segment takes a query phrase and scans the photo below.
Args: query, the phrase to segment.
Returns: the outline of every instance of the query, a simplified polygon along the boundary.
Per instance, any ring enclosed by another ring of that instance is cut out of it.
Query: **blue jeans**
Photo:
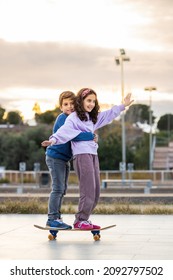
[[[46,163],[50,173],[52,181],[52,190],[49,197],[48,208],[48,220],[53,220],[60,219],[61,217],[61,208],[63,196],[66,194],[68,180],[70,169],[70,163],[59,159],[52,158],[48,156],[46,156]]]

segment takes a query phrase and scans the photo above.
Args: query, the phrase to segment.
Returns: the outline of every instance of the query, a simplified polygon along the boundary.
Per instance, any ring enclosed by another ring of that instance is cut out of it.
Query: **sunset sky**
[[[173,101],[173,0],[167,0],[86,0],[0,0],[0,105],[8,111],[13,110],[21,111],[26,120],[32,118],[34,114],[32,110],[35,102],[39,103],[42,112],[48,109],[52,110],[57,104],[59,93],[68,89],[76,92],[82,87],[90,87],[96,90],[100,103],[119,104],[121,99],[121,81],[120,68],[115,63],[115,56],[119,55],[119,49],[124,48],[131,62],[124,62],[124,74],[125,92],[132,92],[135,102],[149,104],[149,94],[144,91],[145,87],[155,86],[158,90],[152,92],[152,106],[154,114],[158,117],[166,113],[172,113]]]

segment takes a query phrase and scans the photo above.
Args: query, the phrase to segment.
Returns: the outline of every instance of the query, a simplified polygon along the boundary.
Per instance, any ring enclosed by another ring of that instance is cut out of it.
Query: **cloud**
[[[101,83],[106,69],[109,69],[109,65],[107,62],[113,58],[108,50],[104,49],[72,44],[73,45],[59,43],[41,42],[13,43],[7,42],[0,40],[0,58],[1,62],[0,69],[0,73],[1,81],[0,86],[1,88],[16,87],[41,87],[39,88],[66,87],[78,84],[91,83],[95,84],[99,77],[101,77],[100,82]]]
[[[22,42],[13,43],[0,40],[0,88],[3,89],[15,87],[24,88],[45,88],[49,89],[58,88],[79,88],[84,86],[97,87],[103,87],[112,86],[120,84],[120,69],[115,65],[114,58],[118,53],[118,50],[88,46],[80,44],[73,44],[53,42]],[[128,55],[131,61],[124,64],[124,74],[126,83],[132,87],[143,87],[151,85],[157,86],[162,91],[166,91],[173,92],[172,76],[173,68],[173,57],[170,53],[162,52],[158,52],[138,51],[128,50]]]
[[[140,1],[132,0],[130,5],[133,5],[135,10],[145,18],[148,23],[148,24],[142,26],[142,29],[140,26],[135,28],[133,34],[138,37],[136,38],[140,38],[142,37],[143,39],[150,48],[159,46],[157,47],[163,50],[161,51],[172,51],[173,35],[172,36],[173,16],[173,4],[172,0],[167,0],[163,1],[163,0],[152,1],[146,0]]]
[[[128,72],[126,75],[126,82],[130,83],[131,81],[131,87],[143,88],[147,86],[153,86],[157,87],[160,92],[166,92],[171,94],[172,93],[173,94],[172,74],[173,70],[173,57],[170,53],[158,52],[130,52],[129,50],[129,55],[131,59],[130,63],[128,63]],[[126,65],[125,71],[126,73],[127,63]]]
[[[155,86],[162,95],[163,103],[159,100],[157,104],[157,110],[163,111],[170,110],[171,99],[173,99],[173,85],[172,81],[173,65],[173,35],[172,31],[173,21],[173,0],[159,0],[155,1],[145,0],[126,0],[88,1],[83,4],[79,1],[52,1],[38,1],[42,5],[42,9],[33,1],[29,1],[26,7],[21,0],[23,14],[11,14],[11,22],[14,22],[13,31],[6,16],[9,6],[4,2],[5,11],[2,5],[0,21],[1,23],[0,38],[13,39],[11,42],[0,39],[0,104],[9,109],[18,108],[21,100],[28,100],[28,104],[37,101],[43,103],[52,101],[54,105],[60,91],[66,89],[77,90],[85,86],[94,87],[103,97],[107,91],[107,97],[121,91],[121,71],[120,66],[116,66],[114,59],[119,53],[119,47],[124,47],[131,62],[124,62],[124,78],[125,90],[142,89],[149,86]],[[88,17],[83,20],[83,9],[93,20],[87,21]],[[164,99],[164,93],[170,96],[170,101]],[[14,1],[10,1],[14,9],[18,9]],[[65,8],[69,2],[71,10]],[[29,21],[32,15],[32,23]],[[79,10],[76,9],[77,2]],[[39,12],[39,23],[38,20],[38,10]],[[45,23],[45,16],[48,17]],[[21,20],[23,25],[21,29]]]
[[[120,72],[120,68],[116,67],[114,60],[115,55],[118,55],[118,48],[108,47],[112,40],[114,46],[118,46],[123,42],[128,55],[132,61],[124,64],[124,71],[125,81],[129,88],[138,87],[142,88],[149,85],[157,86],[162,91],[173,93],[172,77],[173,67],[173,56],[172,52],[173,38],[172,28],[173,24],[173,0],[159,0],[155,1],[145,0],[140,1],[136,0],[108,0],[106,1],[92,1],[81,3],[81,1],[64,1],[61,7],[61,1],[39,1],[39,5],[36,5],[34,1],[28,2],[26,7],[23,3],[23,14],[19,13],[19,19],[14,22],[14,28],[17,32],[12,32],[16,38],[19,31],[21,32],[21,38],[26,39],[25,35],[29,34],[38,38],[42,33],[50,40],[49,33],[55,36],[54,41],[47,41],[38,42],[34,41],[18,42],[8,42],[4,40],[0,40],[0,90],[11,88],[45,88],[49,89],[60,88],[79,88],[85,86],[104,88],[111,86],[116,89],[121,86]],[[6,29],[12,31],[7,18],[4,14],[8,12],[8,5],[4,1],[4,10],[1,10],[1,15],[3,28],[0,32],[2,39]],[[83,20],[83,11],[84,7],[93,15],[93,21]],[[107,47],[99,47],[98,42],[107,43]],[[69,4],[74,14],[70,11],[66,11],[67,4]],[[38,13],[42,2],[42,9],[39,15],[40,22],[38,22]],[[65,12],[68,12],[62,26],[62,20]],[[60,42],[63,38],[69,38],[66,43]],[[34,21],[30,22],[31,14],[33,17],[33,8],[34,10]],[[98,2],[100,6],[100,13],[96,13],[98,6]],[[57,34],[60,34],[60,30],[63,36],[58,39]],[[21,19],[25,28],[21,29]],[[97,45],[88,45],[90,41],[92,44],[97,42]],[[45,18],[46,12],[48,19],[45,24]],[[75,9],[77,4],[79,9],[80,13]],[[79,42],[72,42],[73,37]],[[80,23],[80,33],[76,32],[78,29]],[[91,3],[93,9],[90,10]]]

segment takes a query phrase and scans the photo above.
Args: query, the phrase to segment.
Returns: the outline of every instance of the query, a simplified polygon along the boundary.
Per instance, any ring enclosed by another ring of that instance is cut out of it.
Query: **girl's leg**
[[[97,155],[93,155],[93,162],[95,173],[95,200],[93,204],[92,213],[97,204],[100,196],[100,177],[99,162],[98,157]],[[93,227],[93,229],[98,229],[99,231],[100,227],[101,226],[92,223],[89,220],[89,222]]]
[[[100,173],[99,164],[99,160],[97,155],[93,155],[93,163],[94,167],[93,168],[95,172],[94,176],[95,178],[95,202],[94,200],[92,211],[93,211],[97,204],[99,200],[100,194]]]
[[[75,216],[75,223],[79,221],[87,221],[92,211],[94,206],[98,200],[99,193],[98,190],[98,184],[97,186],[97,190],[96,192],[95,171],[93,161],[93,155],[89,154],[79,154],[81,155],[76,155],[74,159],[74,168],[79,180],[80,197],[79,200],[78,208],[78,212]]]

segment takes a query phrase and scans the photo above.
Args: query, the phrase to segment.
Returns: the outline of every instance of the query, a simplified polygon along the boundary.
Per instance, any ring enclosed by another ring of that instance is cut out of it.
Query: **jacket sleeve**
[[[64,126],[65,121],[67,117],[66,118],[65,114],[61,114],[56,118],[53,128],[53,133],[55,133],[63,124]]]
[[[90,141],[94,139],[94,134],[91,132],[82,132],[74,138],[71,140],[76,141]]]
[[[54,140],[54,145],[63,144],[69,141],[70,141],[82,132],[74,128],[73,121],[69,118],[67,118],[64,124],[53,134],[49,137],[50,140]]]
[[[94,130],[98,130],[97,129],[102,127],[108,124],[113,120],[120,115],[121,112],[125,110],[125,106],[122,104],[118,106],[114,105],[116,106],[114,106],[109,110],[104,111],[99,113],[97,121],[94,127]]]

